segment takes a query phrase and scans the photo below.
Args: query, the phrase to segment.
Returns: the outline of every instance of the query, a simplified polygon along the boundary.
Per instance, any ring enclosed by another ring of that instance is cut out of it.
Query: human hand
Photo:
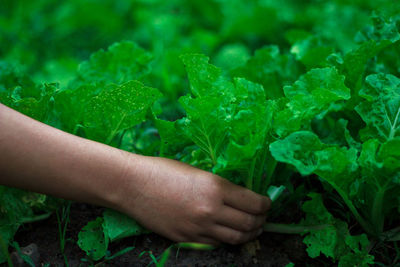
[[[0,184],[52,195],[64,198],[113,208],[132,216],[147,228],[172,240],[213,244],[223,243],[238,244],[255,238],[261,229],[265,219],[265,215],[270,205],[269,199],[231,183],[216,175],[170,159],[141,156],[68,134],[33,120],[0,104],[0,173]]]
[[[233,184],[218,176],[183,163],[165,158],[145,157],[135,155],[135,159],[128,163],[123,176],[124,184],[119,203],[116,208],[136,219],[147,228],[172,240],[179,242],[194,242],[212,244],[224,243],[235,244],[243,243],[252,240],[260,234],[266,217],[266,213],[270,206],[270,199],[257,194],[245,188]]]

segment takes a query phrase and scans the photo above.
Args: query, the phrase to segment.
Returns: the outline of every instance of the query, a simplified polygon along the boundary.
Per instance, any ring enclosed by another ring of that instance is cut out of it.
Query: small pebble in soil
[[[21,254],[27,256],[31,259],[35,266],[38,266],[38,264],[40,260],[40,255],[38,247],[35,243],[32,243],[27,246],[21,248]],[[17,251],[13,251],[15,252],[11,253],[11,258],[12,262],[15,267],[20,267],[31,266],[26,262],[24,260]]]

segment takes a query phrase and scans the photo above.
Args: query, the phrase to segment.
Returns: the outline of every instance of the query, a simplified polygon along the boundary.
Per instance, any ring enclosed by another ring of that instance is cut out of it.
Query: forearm
[[[115,203],[123,187],[123,175],[129,159],[129,164],[132,165],[132,158],[137,157],[139,162],[144,158],[95,142],[72,135],[41,123],[19,113],[0,104],[0,184],[52,195],[63,198],[106,206],[111,206]]]

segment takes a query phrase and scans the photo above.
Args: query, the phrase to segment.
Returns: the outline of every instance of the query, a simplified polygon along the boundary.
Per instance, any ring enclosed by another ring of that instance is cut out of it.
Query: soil
[[[256,241],[240,246],[224,246],[211,251],[177,250],[172,252],[166,266],[248,266],[285,266],[291,262],[298,266],[329,266],[325,260],[313,260],[307,257],[301,236],[279,234],[263,233]],[[14,238],[21,247],[34,243],[39,247],[40,259],[38,266],[65,266],[63,256],[60,252],[57,220],[55,214],[48,219],[23,226]],[[127,253],[110,261],[97,264],[97,266],[150,266],[154,264],[149,254],[159,257],[173,242],[155,234],[149,234],[125,239],[115,243],[111,243],[109,248],[112,254],[132,245],[136,248]],[[68,226],[65,254],[68,260],[69,266],[90,266],[89,262],[85,261],[85,254],[76,244],[78,233],[87,222],[102,214],[104,209],[84,204],[76,203],[71,206],[70,222]]]

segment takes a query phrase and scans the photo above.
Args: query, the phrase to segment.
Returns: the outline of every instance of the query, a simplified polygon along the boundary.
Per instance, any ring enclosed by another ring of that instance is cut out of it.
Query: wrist
[[[91,179],[95,185],[89,188],[90,191],[88,195],[92,196],[91,199],[85,200],[97,205],[119,210],[126,196],[127,176],[131,168],[130,163],[131,153],[114,148],[102,144],[98,144],[104,147],[101,154],[99,152],[97,162],[93,167],[97,168],[93,172],[93,176]]]
[[[97,197],[99,200],[99,205],[117,210],[133,217],[137,216],[136,212],[138,209],[136,201],[142,192],[141,191],[148,181],[149,170],[148,168],[151,163],[151,157],[142,156],[128,152],[113,148],[115,154],[112,158],[112,162],[110,162],[108,172],[113,174],[110,176],[103,176],[101,185],[95,189]]]

